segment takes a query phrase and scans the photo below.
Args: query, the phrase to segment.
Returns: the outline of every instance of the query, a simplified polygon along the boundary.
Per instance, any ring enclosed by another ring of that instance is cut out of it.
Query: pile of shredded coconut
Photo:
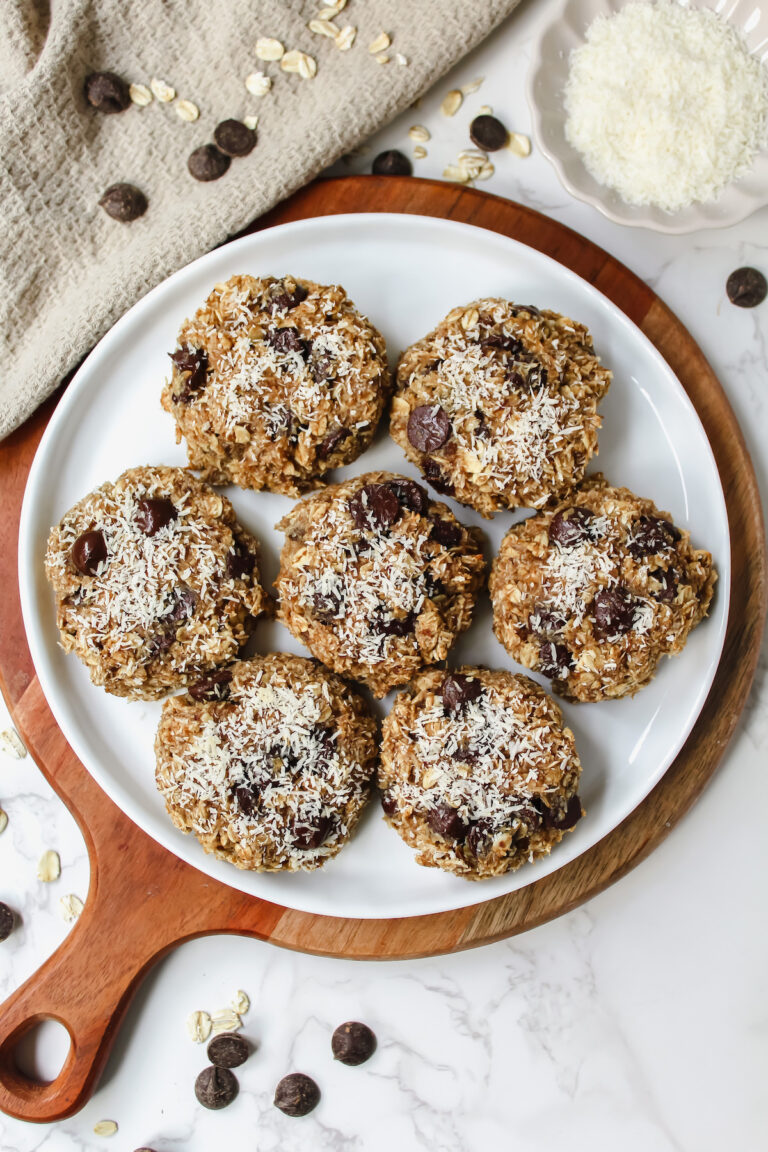
[[[571,54],[568,79],[564,90],[566,140],[581,154],[592,177],[614,190],[630,205],[654,205],[672,213],[697,202],[715,201],[728,183],[746,174],[765,141],[768,118],[768,77],[758,58],[750,55],[739,33],[711,10],[688,9],[675,2],[659,0],[655,3],[631,2],[611,17],[598,16],[588,28],[585,43]]]

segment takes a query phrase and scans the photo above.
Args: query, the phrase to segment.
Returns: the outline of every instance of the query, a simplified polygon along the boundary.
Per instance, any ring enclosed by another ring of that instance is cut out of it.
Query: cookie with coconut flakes
[[[277,581],[280,619],[312,653],[335,671],[363,682],[379,697],[396,685],[407,682],[421,667],[443,660],[459,634],[470,625],[477,592],[484,578],[485,566],[477,533],[462,526],[444,504],[432,502],[423,488],[412,480],[385,472],[372,472],[325,489],[303,500],[277,525],[286,534]]]
[[[489,518],[499,509],[543,506],[552,498],[560,498],[581,480],[591,456],[596,453],[600,419],[596,407],[609,388],[611,373],[600,365],[586,327],[558,313],[515,304],[502,299],[482,299],[455,309],[427,336],[409,347],[400,359],[391,411],[390,434],[437,492],[452,496]]]
[[[416,862],[475,880],[504,874],[549,853],[584,814],[577,792],[581,770],[572,732],[564,727],[560,707],[529,677],[477,667],[464,667],[448,673],[434,669],[421,674],[407,689],[399,693],[384,723],[379,781],[386,820],[417,853]]]
[[[236,276],[216,286],[194,317],[181,325],[176,352],[171,353],[172,373],[162,392],[162,405],[177,421],[177,441],[186,438],[189,462],[207,481],[296,495],[319,486],[322,475],[354,460],[370,445],[391,389],[384,339],[349,300],[343,288],[292,278]]]
[[[45,571],[54,591],[61,644],[66,652],[74,652],[86,666],[93,682],[116,696],[156,699],[199,678],[206,672],[232,660],[249,635],[254,618],[266,610],[268,599],[259,580],[259,543],[238,524],[231,503],[185,469],[159,466],[132,468],[80,500],[50,532],[45,559]]]
[[[688,532],[673,525],[670,515],[625,488],[612,488],[599,474],[584,481],[557,509],[538,513],[509,529],[492,569],[490,584],[496,636],[516,661],[551,678],[553,691],[573,700],[596,701],[633,694],[653,677],[661,657],[681,653],[691,630],[706,616],[717,577],[710,553],[692,548]]]
[[[262,871],[315,870],[338,853],[352,834],[368,797],[376,756],[376,725],[360,696],[350,686],[312,660],[280,653],[240,662],[209,677],[164,704],[156,740],[156,783],[175,826],[196,836],[204,850],[243,869]]]

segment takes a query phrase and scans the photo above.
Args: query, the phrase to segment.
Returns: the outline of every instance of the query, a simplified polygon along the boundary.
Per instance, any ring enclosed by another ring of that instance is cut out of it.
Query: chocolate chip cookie
[[[549,853],[584,814],[577,792],[581,770],[572,732],[564,727],[561,710],[542,688],[523,675],[466,666],[454,671],[427,670],[397,697],[384,723],[379,783],[386,820],[417,853],[416,862],[472,879],[501,875]]]
[[[183,324],[178,339],[179,346],[171,355],[172,373],[162,392],[162,405],[176,419],[177,439],[186,438],[189,462],[207,481],[294,495],[317,487],[320,476],[355,459],[370,445],[391,389],[384,339],[350,301],[343,288],[292,278],[236,276],[216,286],[194,317]]]
[[[495,634],[516,661],[551,678],[554,692],[582,702],[632,695],[652,678],[662,657],[681,653],[691,630],[703,619],[709,608],[716,576],[710,553],[692,548],[688,532],[675,526],[669,514],[624,488],[612,488],[599,474],[586,480],[558,508],[538,514],[512,527],[503,541],[490,578]]]
[[[237,663],[192,687],[188,693],[165,701],[156,740],[156,782],[174,824],[184,832],[192,832],[206,851],[243,869],[262,871],[315,870],[338,853],[352,833],[368,797],[376,756],[375,723],[356,691],[312,660],[285,654],[274,654]]]
[[[409,347],[400,359],[391,411],[391,435],[436,490],[469,505],[488,518],[500,509],[543,506],[551,497],[560,497],[580,481],[594,452],[601,421],[596,407],[609,388],[611,374],[595,355],[590,334],[584,326],[557,313],[519,305],[500,299],[483,299],[453,310],[428,336]]]
[[[373,472],[325,489],[303,500],[277,525],[286,535],[277,582],[280,618],[294,635],[331,669],[364,682],[378,697],[410,679],[422,666],[442,661],[459,634],[470,625],[476,593],[484,576],[484,563],[476,533],[462,526],[444,504],[432,502],[423,488],[410,479],[385,472]]]
[[[107,482],[74,505],[49,535],[45,561],[46,575],[54,590],[61,645],[66,652],[75,652],[89,670],[92,681],[114,695],[155,700],[231,660],[248,637],[253,618],[264,612],[268,600],[259,580],[258,542],[238,524],[231,503],[185,469],[158,466],[129,469],[113,483]]]

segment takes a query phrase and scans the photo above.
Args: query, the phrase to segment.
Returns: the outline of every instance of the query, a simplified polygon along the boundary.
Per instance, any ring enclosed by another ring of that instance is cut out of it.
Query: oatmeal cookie
[[[279,595],[279,616],[293,634],[330,668],[364,682],[378,697],[410,679],[422,666],[442,661],[459,634],[469,627],[476,593],[482,581],[485,567],[477,535],[460,524],[444,504],[431,502],[423,488],[410,479],[385,472],[372,472],[330,487],[301,501],[277,526],[287,534],[276,584]]]
[[[554,692],[579,701],[596,701],[633,694],[653,677],[661,657],[680,653],[691,630],[707,614],[716,577],[709,552],[692,549],[689,533],[674,526],[669,515],[625,488],[610,487],[600,474],[588,479],[555,510],[541,512],[509,529],[494,563],[490,583],[496,636],[516,661],[551,678]]]
[[[455,309],[426,337],[409,347],[400,359],[391,411],[391,435],[437,491],[454,497],[490,519],[498,509],[543,506],[552,496],[559,498],[579,482],[596,447],[600,423],[596,407],[609,388],[611,373],[599,364],[587,328],[557,313],[519,305],[500,299],[483,299]]]
[[[296,495],[316,487],[324,473],[353,461],[370,445],[391,389],[384,339],[337,286],[324,286],[293,278],[235,276],[215,288],[193,318],[184,322],[178,337],[179,348],[171,354],[172,374],[162,393],[162,405],[176,420],[178,441],[186,437],[189,462],[207,481]]]
[[[547,854],[584,814],[577,792],[581,770],[572,732],[564,727],[561,710],[545,691],[526,676],[470,666],[446,673],[435,669],[423,673],[397,697],[384,723],[379,782],[386,819],[417,853],[416,862],[474,879],[500,875]]]
[[[206,851],[243,869],[262,871],[315,870],[338,853],[352,833],[367,800],[376,758],[376,725],[356,691],[312,660],[286,654],[274,654],[237,663],[193,685],[187,694],[165,701],[156,739],[156,783],[175,825],[184,832],[192,832]]]
[[[107,482],[77,503],[50,532],[45,560],[46,574],[54,590],[61,644],[66,652],[75,652],[87,667],[92,681],[116,696],[156,699],[199,678],[203,673],[231,660],[247,638],[253,619],[264,611],[268,602],[258,574],[259,543],[238,524],[231,503],[184,469],[159,466],[130,468],[113,483]]]

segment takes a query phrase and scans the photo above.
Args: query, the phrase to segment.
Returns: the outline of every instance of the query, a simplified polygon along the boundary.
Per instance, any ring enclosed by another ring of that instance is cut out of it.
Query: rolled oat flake
[[[188,158],[187,165],[190,173],[197,181],[206,182],[218,179],[226,173],[231,163],[230,157],[226,155],[213,144],[208,144],[198,148],[192,152]]]
[[[735,305],[744,308],[751,308],[761,304],[768,294],[768,283],[765,276],[758,270],[748,266],[737,269],[729,275],[726,284],[726,289],[729,300]]]
[[[214,132],[214,140],[216,147],[228,157],[243,157],[250,153],[256,144],[256,137],[255,132],[240,121],[235,119],[228,119],[219,123]]]
[[[132,185],[125,183],[117,183],[108,187],[99,200],[99,204],[110,217],[121,222],[131,222],[140,217],[146,212],[148,205],[147,198],[141,190]]]

